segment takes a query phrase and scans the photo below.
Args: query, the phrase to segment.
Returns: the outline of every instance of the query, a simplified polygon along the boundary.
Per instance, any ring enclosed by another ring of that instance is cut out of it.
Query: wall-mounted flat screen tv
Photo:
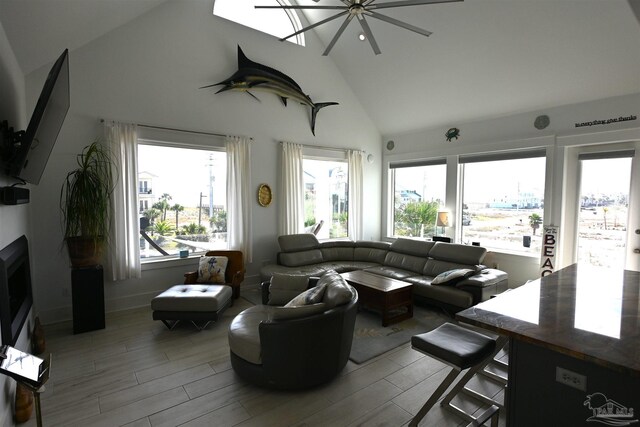
[[[7,164],[7,175],[17,178],[29,183],[35,184],[39,183],[51,152],[56,141],[70,105],[69,76],[68,49],[66,49],[54,64],[48,75],[27,128],[18,138],[19,142],[13,155]]]

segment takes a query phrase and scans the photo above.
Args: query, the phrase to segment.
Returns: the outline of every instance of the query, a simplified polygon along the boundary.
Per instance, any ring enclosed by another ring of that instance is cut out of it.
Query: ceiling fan
[[[327,56],[348,25],[355,17],[359,22],[366,38],[369,42],[376,56],[381,53],[377,43],[366,20],[365,16],[378,19],[428,37],[432,33],[423,29],[376,12],[375,9],[382,9],[398,7],[465,1],[463,0],[406,0],[383,3],[375,3],[376,0],[340,0],[343,5],[326,6],[324,5],[290,5],[268,6],[255,6],[256,9],[317,9],[343,10],[337,14],[316,23],[308,26],[279,40],[282,41],[314,28],[338,18],[347,15],[345,20],[323,53],[323,56]]]

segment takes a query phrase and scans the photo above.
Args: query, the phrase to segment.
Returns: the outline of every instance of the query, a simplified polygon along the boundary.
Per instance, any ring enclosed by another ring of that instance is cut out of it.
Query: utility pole
[[[215,176],[213,175],[213,171],[214,163],[213,156],[211,153],[209,156],[209,164],[208,162],[209,170],[209,217],[213,217],[213,187],[215,180]]]
[[[202,205],[202,198],[204,197],[206,198],[207,196],[202,194],[202,192],[200,192],[198,208],[198,224],[200,227],[201,223],[201,219]]]

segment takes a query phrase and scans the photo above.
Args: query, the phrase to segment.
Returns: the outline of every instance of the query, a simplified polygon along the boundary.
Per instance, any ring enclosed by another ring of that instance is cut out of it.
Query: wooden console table
[[[395,323],[413,317],[412,283],[401,281],[370,273],[360,270],[350,272],[342,273],[341,276],[358,291],[359,304],[380,311],[382,315],[382,326],[387,326],[391,323]],[[393,313],[394,310],[398,310],[398,314]]]

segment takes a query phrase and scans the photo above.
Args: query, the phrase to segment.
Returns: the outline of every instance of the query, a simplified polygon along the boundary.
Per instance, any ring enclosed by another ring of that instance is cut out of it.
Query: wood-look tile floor
[[[448,372],[447,366],[404,345],[360,365],[349,362],[341,374],[328,384],[303,392],[276,392],[255,387],[237,377],[230,365],[227,332],[228,325],[236,314],[253,305],[241,297],[224,314],[220,321],[199,332],[187,322],[170,331],[160,322],[152,320],[150,307],[108,314],[106,329],[73,335],[70,322],[45,327],[47,352],[53,353],[51,377],[41,398],[44,426],[323,426],[402,426],[407,424]],[[422,426],[461,426],[467,423],[436,405],[422,422]],[[503,392],[494,382],[481,378],[474,378],[471,387],[502,399]],[[453,400],[467,410],[479,414],[486,406],[462,395]],[[36,426],[35,414],[24,426]],[[504,414],[500,415],[500,425],[504,425]]]

